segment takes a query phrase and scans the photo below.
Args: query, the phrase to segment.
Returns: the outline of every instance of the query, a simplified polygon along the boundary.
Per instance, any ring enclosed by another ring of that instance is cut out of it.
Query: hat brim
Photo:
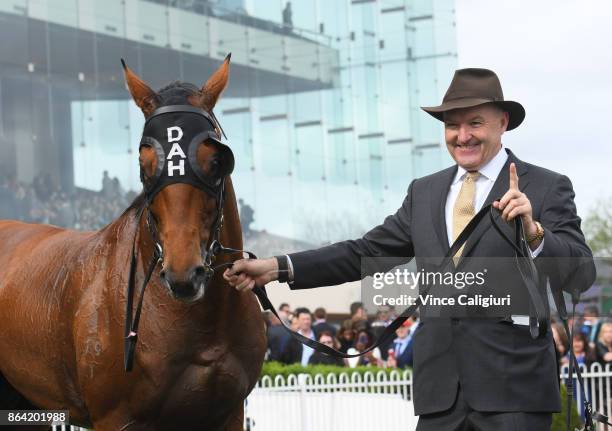
[[[509,122],[506,130],[512,130],[519,126],[523,121],[525,117],[525,109],[520,103],[512,101],[493,101],[489,99],[477,98],[464,98],[460,99],[449,101],[439,106],[431,107],[420,107],[425,111],[440,121],[444,121],[444,112],[459,109],[473,107],[488,103],[492,103],[498,106],[503,110],[509,113]]]

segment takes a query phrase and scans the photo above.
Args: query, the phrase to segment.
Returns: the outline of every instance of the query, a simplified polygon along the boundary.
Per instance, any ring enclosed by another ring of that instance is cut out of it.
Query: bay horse
[[[264,323],[255,296],[236,291],[225,282],[220,271],[214,273],[208,283],[203,281],[205,251],[212,239],[215,220],[221,220],[218,241],[229,247],[242,250],[242,237],[234,190],[218,146],[206,140],[196,142],[195,168],[224,185],[224,200],[218,209],[218,199],[189,183],[172,183],[160,190],[149,203],[142,193],[121,216],[98,232],[80,232],[47,225],[0,221],[0,398],[1,408],[69,409],[70,423],[99,430],[183,430],[238,431],[243,429],[243,402],[256,383],[260,373],[266,346]],[[124,64],[126,83],[132,97],[147,119],[160,107],[191,105],[213,117],[212,110],[228,82],[230,55],[201,88],[178,81],[155,92]],[[136,256],[135,279],[141,284],[157,243],[164,256],[154,268],[144,299],[133,371],[124,371],[123,353],[128,279],[133,248]],[[143,184],[157,173],[159,158],[152,146],[140,143],[139,160]],[[217,263],[230,263],[236,254],[219,256]],[[138,217],[143,210],[149,213],[149,217]]]

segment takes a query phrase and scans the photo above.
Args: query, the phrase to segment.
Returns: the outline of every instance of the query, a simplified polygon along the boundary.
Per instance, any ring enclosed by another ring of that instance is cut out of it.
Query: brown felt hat
[[[525,118],[525,110],[521,104],[517,102],[504,100],[503,94],[500,82],[496,74],[491,70],[479,68],[468,68],[456,70],[451,83],[443,99],[442,105],[433,107],[422,107],[423,110],[442,122],[444,112],[456,109],[472,107],[487,103],[493,103],[498,106],[503,110],[509,113],[509,121],[507,130],[511,130],[519,126]]]

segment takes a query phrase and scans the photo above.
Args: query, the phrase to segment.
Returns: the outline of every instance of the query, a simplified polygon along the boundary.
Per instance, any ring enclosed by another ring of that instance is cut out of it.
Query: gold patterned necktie
[[[476,213],[474,204],[476,191],[476,182],[481,173],[478,172],[466,172],[461,188],[454,205],[453,212],[453,243]],[[456,266],[465,246],[464,244],[453,258]]]

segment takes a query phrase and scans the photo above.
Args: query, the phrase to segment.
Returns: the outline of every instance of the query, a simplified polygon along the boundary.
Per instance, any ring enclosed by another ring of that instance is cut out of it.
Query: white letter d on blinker
[[[177,126],[171,126],[173,127],[168,127],[167,130],[168,143],[176,141],[178,141],[182,138],[183,134],[183,132],[181,128]],[[177,132],[176,136],[173,136],[173,132]]]

